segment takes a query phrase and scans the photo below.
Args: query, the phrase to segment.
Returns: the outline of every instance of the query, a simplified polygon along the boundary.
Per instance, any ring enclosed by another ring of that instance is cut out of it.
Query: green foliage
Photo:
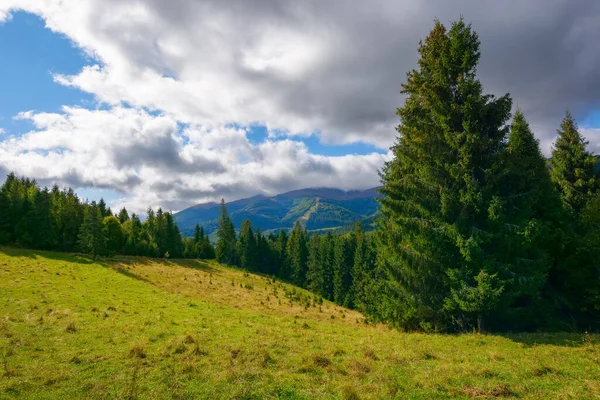
[[[478,36],[461,20],[453,23],[449,32],[439,21],[420,47],[419,69],[409,72],[402,91],[407,96],[404,107],[397,110],[402,122],[398,127],[399,137],[393,149],[394,159],[386,164],[382,172],[382,218],[380,222],[380,247],[378,261],[393,286],[398,314],[394,322],[409,329],[445,329],[451,325],[452,319],[444,305],[454,292],[461,293],[461,288],[476,286],[475,277],[495,271],[494,261],[488,255],[487,211],[491,200],[488,177],[498,160],[506,132],[505,123],[509,117],[511,101],[508,95],[498,99],[484,93],[475,73],[480,54]]]
[[[226,264],[235,265],[237,261],[238,257],[236,250],[236,236],[234,227],[228,215],[226,206],[223,199],[221,203],[219,223],[219,228],[217,232],[216,257],[218,262]]]
[[[10,243],[32,248],[71,251],[81,250],[94,256],[109,254],[123,254],[153,256],[186,257],[214,258],[214,249],[206,237],[194,252],[186,252],[182,237],[171,213],[148,209],[148,218],[143,224],[134,213],[130,218],[126,208],[121,209],[117,217],[113,216],[103,199],[96,203],[81,203],[78,197],[71,188],[61,190],[55,185],[50,191],[46,188],[40,189],[34,180],[19,178],[10,173],[0,189],[0,243]]]
[[[237,254],[239,255],[240,265],[243,269],[250,271],[258,271],[258,262],[257,241],[252,229],[252,224],[249,219],[242,223],[242,228],[237,241]]]
[[[565,206],[575,214],[579,214],[586,205],[589,198],[597,189],[598,185],[595,159],[586,149],[587,142],[580,134],[571,113],[567,112],[558,131],[558,136],[552,152],[552,179],[560,192]]]
[[[106,247],[109,254],[121,253],[123,249],[125,243],[125,239],[123,230],[121,224],[119,220],[113,216],[106,216],[103,220],[103,224],[105,233],[106,241]]]
[[[287,242],[287,260],[291,274],[291,281],[298,286],[303,287],[306,285],[306,281],[308,254],[308,248],[307,246],[308,236],[306,232],[302,227],[299,222],[296,222]]]
[[[79,240],[79,246],[82,252],[91,254],[94,260],[99,255],[104,255],[106,251],[106,236],[103,224],[103,218],[100,207],[93,202],[88,206],[84,208],[84,218],[80,230],[78,238]]]

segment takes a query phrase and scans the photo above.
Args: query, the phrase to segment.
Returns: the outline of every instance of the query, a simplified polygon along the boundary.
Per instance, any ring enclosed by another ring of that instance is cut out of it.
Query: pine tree
[[[352,291],[352,271],[354,263],[355,243],[355,239],[353,234],[341,236],[335,237],[334,244],[333,281],[333,300],[338,304],[348,308],[354,308],[354,294]]]
[[[100,198],[99,202],[98,202],[97,206],[99,209],[100,213],[102,217],[103,218],[109,215],[108,212],[106,204],[103,198]]]
[[[325,298],[332,301],[334,297],[333,280],[333,267],[335,260],[335,239],[331,232],[328,232],[320,241],[320,247],[319,251],[321,272],[323,285],[322,290],[320,294]]]
[[[354,230],[356,241],[356,246],[354,254],[354,262],[351,274],[352,276],[352,287],[355,307],[362,311],[366,311],[369,300],[369,287],[370,283],[375,277],[373,273],[374,267],[374,261],[372,249],[366,235],[362,229],[360,222],[357,222]]]
[[[496,281],[478,279],[480,275],[491,276],[485,245],[490,239],[485,229],[491,193],[486,192],[488,174],[497,162],[507,130],[505,124],[510,115],[511,101],[508,95],[498,99],[484,94],[475,74],[480,55],[478,35],[462,20],[454,23],[449,31],[438,21],[419,49],[419,69],[409,72],[402,91],[406,96],[405,105],[396,112],[401,117],[398,140],[392,149],[394,158],[386,163],[381,173],[382,183],[380,234],[378,260],[394,292],[393,323],[408,329],[440,330],[449,328],[457,311],[448,308],[448,301],[457,306],[471,324],[487,310],[474,307],[462,308],[456,297],[472,288],[489,291],[490,296],[499,288]],[[463,297],[461,304],[469,300]]]
[[[237,253],[239,257],[240,267],[249,271],[258,271],[257,254],[257,243],[252,228],[250,220],[246,219],[242,224],[237,243]]]
[[[85,207],[83,223],[80,228],[79,237],[79,244],[80,248],[83,252],[91,254],[94,260],[95,260],[97,256],[105,254],[106,244],[106,239],[103,224],[103,218],[101,214],[100,209],[93,201],[89,206]]]
[[[141,222],[138,216],[134,213],[132,213],[130,221],[126,222],[123,229],[127,232],[126,243],[126,253],[133,255],[140,255],[145,254],[145,249],[142,248],[141,244],[141,240],[143,227]],[[125,228],[127,226],[129,228]]]
[[[233,224],[228,215],[226,206],[224,201],[222,198],[220,208],[219,227],[217,231],[216,258],[219,263],[234,265],[237,263],[236,246],[236,236]]]
[[[273,273],[277,276],[285,280],[291,279],[291,273],[288,260],[287,249],[288,235],[284,230],[280,230],[278,234],[277,238],[274,244],[275,269]]]
[[[595,168],[596,163],[595,158],[585,149],[588,143],[581,135],[571,114],[567,112],[558,131],[558,136],[552,151],[551,176],[561,195],[565,206],[577,216],[583,209],[588,201],[598,188],[597,175]]]
[[[598,261],[596,248],[600,247],[595,230],[598,226],[597,219],[594,215],[598,210],[598,186],[600,182],[596,169],[596,160],[586,148],[588,143],[581,135],[571,114],[567,112],[559,130],[552,154],[551,171],[552,180],[560,193],[564,205],[571,215],[567,237],[559,242],[564,246],[561,263],[550,275],[551,286],[558,294],[560,312],[569,315],[575,329],[578,321],[586,323],[585,328],[589,327],[589,321],[597,320],[596,306],[593,302],[598,296],[599,289],[598,278]]]
[[[123,224],[130,219],[127,209],[124,207],[119,211],[118,218],[121,224]]]
[[[503,282],[504,290],[498,298],[498,312],[491,318],[495,324],[495,328],[529,328],[543,325],[542,318],[547,317],[542,311],[549,308],[543,303],[542,292],[547,282],[547,276],[560,254],[560,244],[564,242],[562,232],[564,215],[559,195],[552,182],[537,140],[531,131],[522,112],[518,110],[514,117],[507,145],[503,150],[501,160],[494,172],[494,180],[489,182],[496,194],[493,198],[489,210],[489,222],[487,230],[495,233],[495,240],[491,241],[489,248],[490,258],[496,261],[496,268],[493,272]]]
[[[287,254],[289,265],[289,269],[291,273],[291,281],[296,285],[302,287],[306,286],[307,259],[308,257],[307,238],[307,234],[297,220],[287,242]]]
[[[201,228],[199,224],[196,224],[194,230],[194,241],[195,243],[199,243],[203,241],[204,239],[204,231],[202,227]]]
[[[123,230],[121,224],[118,219],[113,216],[108,216],[103,218],[103,223],[106,240],[106,249],[109,254],[116,254],[121,252],[125,243],[125,240]]]
[[[324,293],[325,282],[324,281],[323,266],[321,263],[321,236],[317,235],[314,235],[310,237],[308,245],[307,288],[311,291],[318,294]]]

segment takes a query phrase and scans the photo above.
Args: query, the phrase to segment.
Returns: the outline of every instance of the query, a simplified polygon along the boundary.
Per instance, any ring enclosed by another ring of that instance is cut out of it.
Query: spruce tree
[[[366,235],[362,229],[360,222],[357,222],[354,230],[356,241],[356,248],[355,248],[352,272],[352,288],[355,307],[363,312],[367,310],[367,304],[369,300],[369,283],[375,278],[373,273],[374,265],[374,261],[372,249]]]
[[[108,213],[107,206],[103,198],[100,198],[99,203],[98,201],[97,206],[99,209],[100,213],[102,217],[103,218],[109,215]]]
[[[302,287],[306,286],[307,261],[308,257],[307,234],[298,221],[297,220],[287,242],[287,254],[289,265],[289,269],[291,273],[291,281],[296,285]]]
[[[79,245],[81,250],[86,253],[91,254],[94,260],[95,260],[98,255],[104,255],[106,248],[106,240],[102,216],[99,208],[93,201],[91,204],[85,207],[83,223],[80,228],[79,235]]]
[[[124,206],[119,212],[118,217],[119,220],[121,224],[123,224],[130,219],[128,212]]]
[[[495,260],[497,277],[503,282],[504,290],[494,301],[498,300],[498,310],[492,318],[497,329],[525,329],[544,324],[543,318],[549,319],[543,310],[549,310],[542,297],[548,274],[560,255],[560,247],[564,240],[563,229],[564,215],[559,195],[551,181],[546,162],[539,147],[539,143],[530,129],[522,112],[518,110],[514,117],[508,141],[490,183],[495,194],[489,208],[489,221],[487,230],[495,235],[489,246],[490,259]]]
[[[392,149],[394,158],[386,163],[381,173],[382,185],[380,232],[378,262],[389,280],[394,302],[393,322],[408,329],[442,330],[450,328],[455,316],[467,320],[471,325],[487,311],[488,305],[466,304],[471,297],[468,292],[487,290],[490,298],[501,286],[494,276],[485,247],[490,238],[485,229],[491,193],[487,191],[489,173],[497,162],[507,131],[506,122],[510,115],[511,101],[508,95],[497,99],[484,93],[475,73],[480,56],[480,44],[477,34],[461,19],[448,30],[438,20],[428,37],[420,44],[418,68],[409,72],[401,91],[406,95],[405,105],[396,112],[401,117],[398,140]]]
[[[240,267],[249,271],[258,271],[257,256],[257,245],[256,238],[253,232],[250,220],[246,219],[242,224],[237,243],[237,253],[239,257]]]
[[[325,285],[323,270],[323,266],[321,263],[321,236],[317,235],[313,235],[309,240],[308,246],[307,275],[307,288],[311,291],[318,294],[323,294]]]
[[[591,321],[597,320],[597,306],[593,303],[599,293],[598,275],[599,267],[596,248],[600,247],[600,242],[596,241],[598,221],[594,214],[598,211],[599,181],[596,169],[596,159],[587,149],[588,142],[582,137],[571,114],[568,111],[561,124],[552,153],[551,171],[552,179],[561,195],[564,206],[570,212],[571,216],[567,237],[560,242],[565,247],[561,262],[555,270],[551,271],[550,278],[552,288],[557,292],[556,298],[561,300],[559,307],[560,312],[569,316],[574,328],[578,328],[578,323],[585,323],[583,327],[588,328]]]
[[[567,112],[558,131],[558,137],[554,145],[552,152],[551,173],[552,179],[560,192],[565,206],[574,213],[577,217],[598,187],[595,158],[585,149],[588,143],[581,135],[571,114]]]
[[[355,243],[355,238],[353,234],[341,236],[334,236],[334,251],[333,274],[333,300],[338,304],[348,308],[354,308],[354,294],[352,290],[353,281],[352,272],[354,263]]]
[[[274,243],[274,247],[275,267],[274,274],[279,277],[288,281],[291,277],[291,273],[288,260],[287,249],[288,235],[284,230],[280,230],[276,239]]]
[[[237,261],[236,250],[236,236],[234,227],[232,222],[228,215],[224,200],[222,198],[220,208],[219,226],[217,232],[216,254],[216,258],[218,262],[225,264],[235,265]]]
[[[115,254],[120,253],[123,249],[125,243],[125,239],[123,231],[121,224],[118,219],[113,216],[108,216],[103,218],[103,223],[106,239],[106,248],[109,254]]]
[[[329,231],[320,241],[320,247],[319,251],[322,280],[323,285],[322,290],[319,294],[329,300],[333,300],[334,296],[333,281],[333,266],[335,262],[335,240],[333,234]]]

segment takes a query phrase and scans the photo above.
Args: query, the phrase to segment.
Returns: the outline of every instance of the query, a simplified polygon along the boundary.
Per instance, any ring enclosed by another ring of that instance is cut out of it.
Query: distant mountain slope
[[[358,221],[371,222],[378,209],[375,188],[362,191],[344,191],[339,189],[323,188],[309,188],[287,192],[271,197],[259,196],[238,200],[227,204],[227,209],[236,229],[239,229],[244,220],[249,219],[255,228],[260,228],[263,232],[272,230],[291,229],[297,220],[310,231],[326,229],[342,229],[351,225]],[[175,214],[177,223],[181,231],[186,235],[191,235],[196,224],[200,224],[208,234],[215,232],[218,226],[219,204],[213,202],[196,205]]]

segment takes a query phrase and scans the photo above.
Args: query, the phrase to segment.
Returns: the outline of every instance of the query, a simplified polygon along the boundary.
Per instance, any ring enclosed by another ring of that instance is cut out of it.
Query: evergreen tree
[[[220,208],[219,227],[217,231],[216,258],[219,263],[235,265],[237,263],[236,246],[236,236],[233,224],[228,215],[224,200],[222,198]]]
[[[121,252],[125,243],[125,240],[123,230],[121,224],[118,219],[113,216],[108,216],[103,218],[103,223],[106,240],[106,249],[109,254],[116,254]]]
[[[325,282],[324,281],[323,266],[321,263],[321,236],[317,235],[314,235],[310,237],[308,245],[307,288],[311,291],[318,294],[324,293]]]
[[[250,220],[246,219],[242,224],[237,243],[237,255],[238,253],[241,268],[250,271],[258,271],[257,252],[257,242],[253,232]]]
[[[97,206],[99,209],[100,213],[102,217],[103,218],[107,216],[109,216],[108,210],[105,202],[103,198],[100,198],[99,202],[98,202]]]
[[[333,283],[333,266],[335,262],[335,244],[336,240],[331,232],[328,232],[325,236],[321,238],[320,243],[319,255],[320,257],[320,271],[322,275],[322,280],[323,286],[320,293],[323,297],[329,300],[333,300],[334,296]]]
[[[106,245],[106,239],[103,224],[103,218],[101,214],[100,209],[93,201],[91,204],[85,207],[83,223],[82,223],[79,234],[79,244],[81,251],[92,255],[94,261],[98,255],[102,255],[105,253]]]
[[[366,311],[369,299],[369,284],[375,277],[373,273],[374,267],[374,260],[371,246],[366,235],[363,231],[360,222],[357,222],[354,230],[356,241],[356,246],[354,254],[354,262],[352,272],[352,285],[355,307],[362,311]]]
[[[405,105],[396,112],[402,118],[398,129],[399,137],[392,149],[394,158],[386,163],[381,173],[382,183],[380,234],[378,260],[393,290],[394,323],[408,329],[442,330],[448,328],[452,322],[455,304],[471,323],[488,310],[474,305],[462,307],[469,299],[468,290],[487,291],[491,295],[501,288],[500,283],[492,278],[481,280],[478,276],[493,276],[493,269],[485,247],[490,238],[485,230],[491,193],[487,191],[489,173],[497,162],[507,131],[505,124],[510,115],[511,101],[508,95],[498,99],[484,94],[475,74],[480,55],[478,35],[462,20],[454,23],[449,31],[438,21],[419,49],[419,69],[409,72],[402,91],[406,96]]]
[[[551,176],[561,195],[566,207],[578,216],[598,187],[595,158],[587,151],[586,147],[588,143],[580,134],[577,126],[571,114],[567,112],[558,131],[558,136],[552,151]]]
[[[598,224],[594,214],[598,209],[598,187],[599,181],[596,169],[596,160],[586,148],[588,143],[580,134],[572,116],[568,111],[559,130],[552,154],[551,171],[552,180],[560,193],[565,208],[570,212],[571,216],[567,237],[560,241],[564,248],[561,261],[557,268],[551,271],[550,281],[559,301],[558,307],[560,312],[570,316],[575,329],[580,321],[588,328],[590,321],[598,320],[593,301],[597,298],[599,269],[594,247],[600,247],[595,230]]]
[[[205,240],[204,235],[204,229],[198,224],[196,224],[194,230],[194,241],[195,243],[199,243]]]
[[[130,219],[128,212],[124,206],[119,212],[118,217],[119,220],[121,224],[123,224]]]
[[[141,222],[138,216],[134,212],[131,216],[131,219],[124,224],[124,230],[126,233],[126,253],[133,255],[141,255],[146,254],[145,250],[141,244],[143,227]]]
[[[298,221],[297,221],[293,229],[287,242],[287,254],[289,265],[289,269],[291,273],[291,280],[296,286],[305,287],[306,283],[307,261],[308,256],[307,239],[307,235],[306,233]]]
[[[488,211],[490,221],[486,230],[495,234],[489,246],[489,258],[496,261],[496,270],[492,271],[505,288],[496,300],[499,306],[492,319],[496,328],[523,328],[542,325],[548,307],[543,302],[542,293],[547,281],[547,275],[560,253],[560,243],[563,243],[562,226],[564,216],[560,198],[552,183],[546,164],[538,143],[530,129],[521,111],[517,111],[512,124],[509,139],[490,183],[495,193]],[[476,279],[485,279],[483,274]]]
[[[354,308],[354,298],[352,288],[352,272],[354,263],[355,243],[355,239],[353,234],[341,236],[336,236],[334,244],[333,283],[333,298],[336,303],[345,307],[350,308]]]
[[[285,280],[291,279],[291,271],[289,265],[287,251],[288,234],[284,230],[280,230],[276,239],[274,242],[274,247],[275,269],[273,273],[279,277]]]

